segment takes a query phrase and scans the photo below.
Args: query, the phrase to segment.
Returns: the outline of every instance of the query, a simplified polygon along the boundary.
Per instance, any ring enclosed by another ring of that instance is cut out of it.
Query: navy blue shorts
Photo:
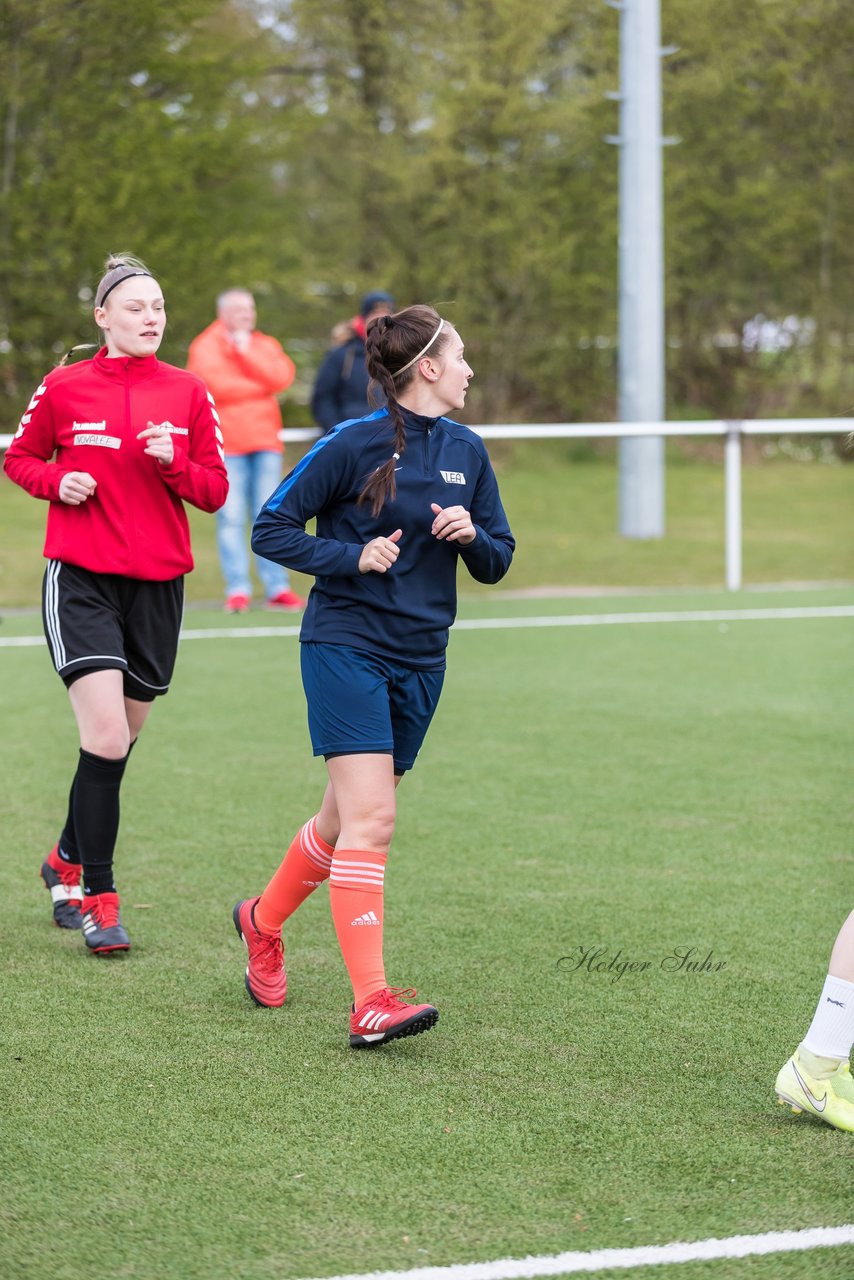
[[[413,766],[438,703],[445,674],[444,670],[418,670],[403,666],[367,651],[349,646],[305,641],[300,645],[302,678],[308,707],[308,722],[314,755],[327,757],[366,753],[392,754],[395,774],[402,774]]]

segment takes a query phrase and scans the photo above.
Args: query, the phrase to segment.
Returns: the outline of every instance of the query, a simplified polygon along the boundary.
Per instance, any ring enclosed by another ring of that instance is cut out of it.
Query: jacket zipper
[[[127,508],[128,522],[126,537],[129,560],[128,569],[131,576],[140,576],[132,572],[136,566],[135,530],[136,526],[134,515],[134,485],[132,449],[130,365],[126,363],[125,370],[125,411],[126,415],[125,430],[126,464],[128,504]]]

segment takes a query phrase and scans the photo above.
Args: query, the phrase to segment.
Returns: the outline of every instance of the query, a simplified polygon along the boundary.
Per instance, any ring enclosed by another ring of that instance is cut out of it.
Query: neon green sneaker
[[[776,1079],[775,1088],[779,1105],[789,1105],[796,1114],[806,1111],[832,1126],[845,1131],[854,1132],[854,1080],[851,1076],[849,1062],[843,1062],[829,1078],[817,1079],[805,1070],[796,1052],[781,1069]]]

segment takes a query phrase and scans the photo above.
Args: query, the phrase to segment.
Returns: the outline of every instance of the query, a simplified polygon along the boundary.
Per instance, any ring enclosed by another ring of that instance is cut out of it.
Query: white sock
[[[815,1055],[843,1060],[848,1059],[854,1040],[854,983],[828,974],[812,1022],[803,1042],[804,1047]]]

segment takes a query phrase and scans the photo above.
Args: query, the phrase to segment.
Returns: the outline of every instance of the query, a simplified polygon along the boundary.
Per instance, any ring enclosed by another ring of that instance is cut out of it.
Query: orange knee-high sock
[[[357,1008],[369,997],[386,986],[383,958],[383,884],[386,855],[369,851],[337,848],[333,858],[330,879],[330,904],[338,940],[353,988],[354,1002]]]
[[[316,833],[316,814],[296,834],[281,864],[255,906],[254,919],[259,931],[266,933],[279,933],[283,923],[317,887],[329,877],[334,849]]]

